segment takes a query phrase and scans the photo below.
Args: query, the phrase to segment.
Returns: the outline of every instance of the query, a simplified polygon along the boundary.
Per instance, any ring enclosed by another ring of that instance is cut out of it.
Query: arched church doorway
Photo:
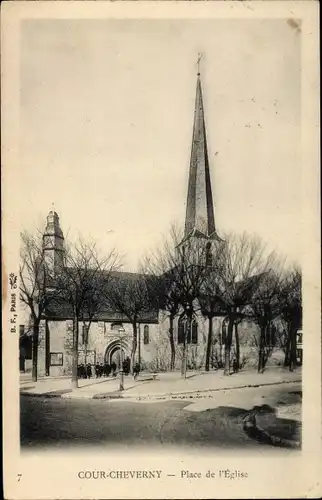
[[[114,361],[118,369],[122,368],[121,367],[121,360],[124,360],[123,361],[128,357],[130,357],[130,350],[128,345],[126,342],[122,341],[122,356],[121,353],[121,347],[120,342],[121,341],[117,340],[112,342],[108,345],[106,349],[104,358],[104,362],[109,364],[110,366]]]
[[[124,360],[126,356],[125,357],[125,352],[123,348],[122,351],[122,358],[121,355],[121,350],[119,347],[115,347],[110,353],[109,358],[107,361],[110,366],[114,361],[118,369],[122,368],[121,367],[121,359]]]

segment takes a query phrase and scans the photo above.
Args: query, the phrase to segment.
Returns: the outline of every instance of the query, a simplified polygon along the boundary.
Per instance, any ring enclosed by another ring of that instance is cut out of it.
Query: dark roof
[[[56,298],[47,306],[45,315],[47,319],[58,320],[64,320],[73,319],[73,315],[72,306],[67,302],[61,298]],[[126,316],[114,310],[107,304],[94,316],[93,321],[97,321],[116,322],[121,321],[125,323],[130,321]],[[109,274],[114,279],[118,279],[127,282],[132,282],[143,278],[147,278],[150,276],[145,274],[130,272],[114,271]],[[158,310],[155,309],[150,311],[144,311],[140,313],[139,322],[142,323],[158,323]],[[101,273],[105,274],[104,271]],[[107,270],[106,274],[108,274]]]

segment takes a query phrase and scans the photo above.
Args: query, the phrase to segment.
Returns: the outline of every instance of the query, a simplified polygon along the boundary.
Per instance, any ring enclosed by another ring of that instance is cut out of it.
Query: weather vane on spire
[[[203,56],[203,54],[202,53],[198,53],[197,65],[198,73],[197,73],[199,77],[200,73],[200,62]]]
[[[54,202],[52,202],[52,212],[55,212]]]

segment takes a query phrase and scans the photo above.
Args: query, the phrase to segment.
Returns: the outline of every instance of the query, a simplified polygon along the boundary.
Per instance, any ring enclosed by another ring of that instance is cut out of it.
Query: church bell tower
[[[43,247],[44,257],[47,267],[54,276],[57,272],[64,264],[64,238],[63,233],[60,227],[58,215],[53,208],[49,213],[47,217],[47,222],[45,230],[43,236]]]

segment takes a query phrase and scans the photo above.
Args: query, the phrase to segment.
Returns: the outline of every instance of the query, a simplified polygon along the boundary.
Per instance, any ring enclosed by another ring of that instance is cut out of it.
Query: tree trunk
[[[285,354],[284,363],[284,367],[285,367],[289,366],[290,362],[290,331],[288,327],[288,331],[286,344],[285,349],[286,347]]]
[[[226,341],[225,348],[225,358],[224,375],[230,375],[230,356],[232,341],[233,332],[234,318],[235,317],[231,316],[230,315],[228,324]]]
[[[182,347],[182,352],[181,369],[181,378],[186,378],[186,341],[185,338]]]
[[[134,370],[135,361],[135,357],[137,346],[137,324],[136,320],[132,322],[133,334],[132,348],[131,357],[131,373],[133,376]]]
[[[223,350],[222,335],[220,335],[219,338],[220,339],[219,346],[219,353],[218,368],[222,368],[223,366]]]
[[[292,323],[290,330],[290,355],[289,370],[292,371],[296,368],[296,352],[297,330],[296,326]]]
[[[72,358],[72,377],[71,384],[73,389],[77,389],[78,387],[78,349],[79,327],[79,319],[78,315],[75,311],[74,313],[73,328],[73,337]]]
[[[39,332],[39,320],[35,320],[33,326],[32,348],[32,380],[33,382],[37,382],[38,374],[38,354]]]
[[[189,312],[189,314],[187,314],[187,327],[184,335],[184,339],[182,355],[181,372],[181,377],[185,379],[186,378],[187,366],[187,336],[190,331],[190,336],[191,334],[191,330],[192,316]]]
[[[213,319],[210,315],[208,318],[208,337],[207,342],[206,357],[205,370],[208,371],[209,371],[210,359],[212,343],[213,325]]]
[[[266,327],[265,325],[261,325],[260,330],[260,341],[258,359],[258,373],[263,373],[264,371],[265,366],[264,365],[264,355],[265,339]]]
[[[172,314],[170,314],[169,321],[170,321],[169,330],[169,337],[171,352],[170,366],[170,370],[174,370],[175,366],[175,353],[174,334],[174,315]]]
[[[239,371],[240,367],[240,345],[239,338],[238,325],[239,324],[235,323],[235,331],[236,349],[236,371]]]

